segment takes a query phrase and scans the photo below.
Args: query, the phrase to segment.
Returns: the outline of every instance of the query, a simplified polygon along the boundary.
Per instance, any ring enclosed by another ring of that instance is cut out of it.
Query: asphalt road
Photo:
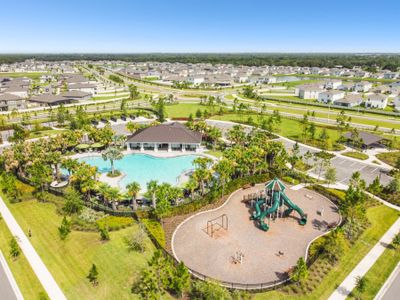
[[[0,263],[0,299],[3,300],[17,300],[17,297],[16,297],[13,289],[7,277],[2,265]]]
[[[393,281],[390,286],[381,299],[382,300],[396,300],[400,298],[400,272],[399,272]]]

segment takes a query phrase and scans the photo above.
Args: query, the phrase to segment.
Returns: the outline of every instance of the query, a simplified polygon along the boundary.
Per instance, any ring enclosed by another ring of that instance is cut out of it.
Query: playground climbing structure
[[[261,193],[258,197],[256,197],[250,201],[250,199],[243,201],[249,203],[250,202],[252,207],[254,207],[254,211],[250,219],[255,220],[260,228],[265,231],[269,231],[269,225],[265,221],[266,217],[268,219],[268,223],[270,223],[270,220],[282,217],[288,217],[294,210],[298,213],[300,217],[299,222],[300,225],[305,225],[307,222],[307,216],[302,209],[289,199],[285,193],[285,186],[277,177],[265,184],[265,194]]]

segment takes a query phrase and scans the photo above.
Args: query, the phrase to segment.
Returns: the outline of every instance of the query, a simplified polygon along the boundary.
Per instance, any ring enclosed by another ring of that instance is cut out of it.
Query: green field
[[[195,117],[196,112],[199,108],[203,113],[206,110],[211,113],[211,109],[209,106],[197,104],[198,103],[179,103],[181,104],[167,105],[166,107],[167,117],[170,118],[174,118],[189,117],[190,113],[191,114]],[[219,107],[215,106],[214,110],[217,111],[219,110]]]
[[[124,97],[128,98],[129,96],[129,94],[127,93],[117,93],[116,95],[106,96],[99,96],[93,97],[89,100],[108,100],[118,98]]]
[[[367,216],[371,224],[369,228],[365,230],[361,236],[332,269],[315,287],[311,292],[306,295],[287,294],[280,291],[275,291],[256,294],[255,299],[269,299],[302,299],[306,300],[313,299],[327,299],[335,289],[346,277],[379,240],[381,237],[399,217],[399,212],[383,205],[378,205],[367,210]]]
[[[46,294],[40,282],[33,271],[29,263],[25,257],[22,253],[17,259],[13,259],[9,254],[10,249],[9,244],[12,237],[11,233],[5,223],[3,219],[0,218],[0,249],[3,253],[23,296],[27,300],[35,300]]]
[[[301,126],[299,121],[283,117],[282,118],[282,122],[279,130],[276,132],[281,135],[295,140],[300,139],[302,131]],[[220,116],[214,116],[210,119],[224,120],[225,121],[240,122],[247,121],[248,117],[252,117],[253,121],[256,122],[258,117],[258,114],[246,114],[242,115],[236,114],[228,114]],[[339,132],[335,129],[327,128],[327,132],[333,141],[337,140],[340,136]],[[316,125],[316,136],[317,138],[324,128],[317,126]]]
[[[319,81],[320,80],[311,79],[309,80],[299,80],[288,82],[283,82],[270,84],[273,86],[284,86],[288,88],[293,88],[299,85],[315,83]]]
[[[150,241],[146,241],[149,249],[143,254],[128,251],[123,238],[137,229],[137,225],[118,231],[110,232],[111,241],[105,242],[100,241],[98,232],[83,232],[73,231],[66,241],[61,241],[58,235],[58,230],[62,217],[56,213],[54,204],[48,203],[40,203],[34,200],[14,204],[7,204],[20,225],[26,233],[30,228],[32,232],[31,242],[66,295],[68,299],[131,299],[133,296],[130,291],[131,286],[141,268],[145,267],[147,259],[151,256],[154,249]],[[92,263],[95,263],[99,271],[99,283],[98,287],[93,287],[86,278]]]
[[[48,129],[50,130],[45,130],[33,132],[30,132],[29,137],[29,139],[38,138],[46,136],[57,135],[55,134],[60,134],[66,131],[67,130],[60,130]]]
[[[22,77],[27,77],[32,79],[37,80],[43,75],[45,74],[49,74],[50,73],[42,72],[11,72],[13,73],[7,72],[0,72],[0,77],[9,77],[13,78]]]

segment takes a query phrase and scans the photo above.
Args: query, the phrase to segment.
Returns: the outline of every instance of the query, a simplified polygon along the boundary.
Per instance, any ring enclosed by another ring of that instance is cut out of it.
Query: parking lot
[[[360,162],[353,161],[348,159],[339,157],[336,157],[331,160],[332,167],[336,168],[337,174],[338,182],[345,184],[348,183],[353,173],[357,171],[361,173],[361,178],[365,180],[367,184],[370,184],[376,177],[380,177],[380,182],[384,185],[388,184],[392,178],[386,174],[384,169],[383,169],[378,166],[374,166],[370,165]]]

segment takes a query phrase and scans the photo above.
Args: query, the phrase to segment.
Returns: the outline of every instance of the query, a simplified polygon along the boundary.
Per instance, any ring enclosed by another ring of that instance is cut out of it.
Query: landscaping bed
[[[396,162],[400,159],[400,151],[396,151],[394,152],[380,153],[376,155],[377,158],[386,163],[392,166],[395,166]]]
[[[370,157],[366,154],[361,152],[355,151],[350,151],[342,153],[343,156],[351,157],[357,159],[362,160],[366,160]]]

